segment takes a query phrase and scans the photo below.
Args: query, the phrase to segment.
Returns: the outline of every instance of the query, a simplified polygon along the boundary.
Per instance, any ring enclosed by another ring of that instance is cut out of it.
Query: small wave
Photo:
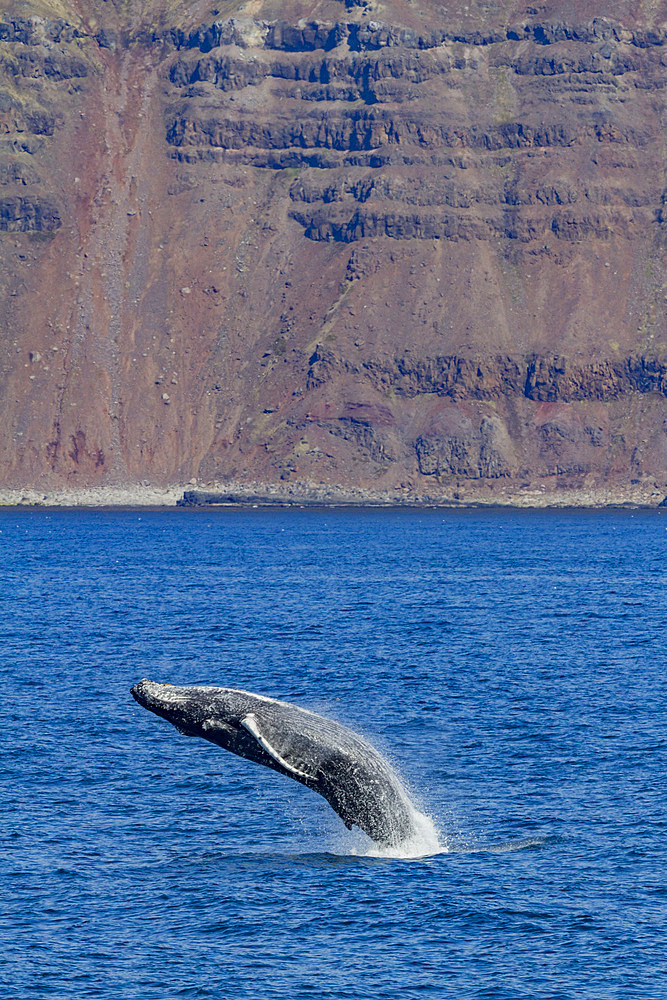
[[[474,843],[459,841],[451,841],[448,847],[449,853],[462,854],[491,853],[498,854],[541,848],[558,842],[559,838],[553,836],[546,835],[512,839],[496,843]]]

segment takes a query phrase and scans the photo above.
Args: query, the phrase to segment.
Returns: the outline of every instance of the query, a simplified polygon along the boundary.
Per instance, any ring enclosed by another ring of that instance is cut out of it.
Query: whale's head
[[[202,686],[179,686],[143,679],[131,688],[131,694],[141,706],[166,719],[185,735],[204,737],[227,747],[228,739],[235,739],[239,733],[241,718],[248,712],[247,697],[243,697],[244,693],[230,689]]]
[[[188,688],[154,682],[147,679],[143,679],[131,688],[131,694],[141,706],[166,719],[183,732],[199,735],[198,730],[199,726],[203,721],[203,704],[199,705],[197,700],[193,698]]]

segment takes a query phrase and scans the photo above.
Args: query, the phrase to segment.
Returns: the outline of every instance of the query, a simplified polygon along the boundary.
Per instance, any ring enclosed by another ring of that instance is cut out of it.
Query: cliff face
[[[667,350],[664,283],[665,199],[664,89],[667,78],[666,6],[659,3],[418,4],[368,0],[208,5],[12,0],[0,21],[0,484],[52,488],[104,484],[291,480],[466,496],[545,485],[571,487],[667,484]]]

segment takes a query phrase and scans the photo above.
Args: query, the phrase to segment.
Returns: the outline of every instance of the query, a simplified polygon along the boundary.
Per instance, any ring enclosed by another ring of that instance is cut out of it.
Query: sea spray
[[[366,857],[405,859],[413,859],[431,856],[447,852],[447,847],[441,841],[440,835],[435,823],[432,818],[413,807],[412,815],[414,831],[410,837],[398,845],[381,845],[373,842],[363,851],[359,853]]]
[[[432,856],[449,852],[448,843],[443,837],[436,821],[424,808],[419,795],[410,790],[397,769],[384,757],[387,767],[391,768],[395,780],[401,792],[402,803],[409,816],[411,829],[409,834],[398,843],[386,844],[370,840],[360,832],[346,852],[354,856],[373,858],[402,859],[406,860]],[[415,799],[419,802],[422,808],[415,806]]]

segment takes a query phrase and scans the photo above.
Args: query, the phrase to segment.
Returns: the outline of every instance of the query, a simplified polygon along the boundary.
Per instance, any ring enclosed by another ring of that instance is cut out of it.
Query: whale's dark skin
[[[278,771],[322,795],[350,829],[355,824],[377,843],[396,847],[414,835],[414,811],[402,786],[386,760],[364,739],[343,725],[291,704],[243,691],[217,687],[164,685],[144,679],[130,690],[139,704],[169,721],[182,733],[203,738],[240,756]]]

